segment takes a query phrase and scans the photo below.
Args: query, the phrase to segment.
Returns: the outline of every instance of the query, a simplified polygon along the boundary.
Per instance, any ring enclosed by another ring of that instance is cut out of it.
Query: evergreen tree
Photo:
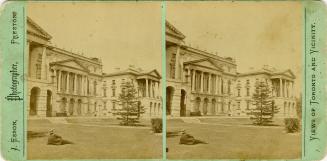
[[[132,125],[136,125],[139,121],[141,114],[145,113],[145,109],[144,108],[141,104],[137,97],[137,92],[135,88],[133,83],[132,83],[128,81],[121,84],[121,93],[119,94],[118,101],[121,108],[115,109],[113,113],[114,115],[118,116],[116,119],[121,120],[120,124],[126,126]]]
[[[268,82],[258,81],[257,81],[255,85],[255,91],[252,97],[252,101],[254,106],[255,104],[255,109],[252,110],[250,114],[251,115],[250,119],[254,121],[252,122],[257,125],[266,125],[272,122],[273,118],[275,113],[278,113],[279,110],[272,99],[271,94],[271,92],[267,83]]]

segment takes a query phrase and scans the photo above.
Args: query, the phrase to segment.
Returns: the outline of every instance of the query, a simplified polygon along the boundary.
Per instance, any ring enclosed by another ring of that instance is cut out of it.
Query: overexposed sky
[[[103,67],[103,72],[111,72],[114,68],[119,67],[122,69],[127,68],[130,63],[145,70],[157,69],[161,74],[161,8],[160,3],[142,2],[29,2],[28,5],[27,15],[31,18],[44,29],[53,37],[52,42],[61,48],[71,51],[79,53],[83,52],[86,57],[97,57],[102,59]]]
[[[302,21],[303,15],[301,2],[284,2],[280,1],[274,2],[254,2],[248,1],[242,2],[238,1],[230,2],[167,2],[167,20],[171,23],[186,36],[185,43],[194,47],[213,53],[217,52],[219,56],[235,58],[238,72],[248,72],[250,67],[259,68],[265,65],[269,65],[279,69],[291,69],[298,79],[295,80],[296,86],[296,91],[299,92],[301,86],[302,56],[302,33],[303,27]]]
[[[300,2],[284,2],[280,1],[272,2],[254,2],[248,1],[242,2],[238,1],[230,2],[167,2],[166,19],[187,36],[185,42],[194,47],[223,56],[235,57],[238,72],[246,72],[251,67],[259,68],[266,64],[279,69],[291,69],[296,76],[296,90],[300,91],[301,84],[302,58],[302,7]],[[161,34],[162,30],[160,2],[129,2],[28,2],[27,15],[53,36],[52,42],[59,47],[79,53],[83,52],[85,56],[102,58],[104,72],[112,72],[116,67],[125,68],[130,64],[140,67],[146,70],[157,69],[161,74]]]

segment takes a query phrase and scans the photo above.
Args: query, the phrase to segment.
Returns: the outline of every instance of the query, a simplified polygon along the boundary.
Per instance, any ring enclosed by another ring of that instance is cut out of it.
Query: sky
[[[265,65],[269,65],[281,70],[291,69],[296,76],[295,85],[296,92],[301,91],[302,51],[302,7],[300,2],[228,2],[168,2],[167,7],[166,16],[167,20],[183,33],[186,37],[185,44],[197,48],[226,57],[232,57],[236,59],[237,71],[241,73],[249,71],[250,66],[258,69]]]
[[[167,2],[166,19],[186,36],[185,43],[194,47],[223,56],[236,58],[237,72],[247,72],[250,67],[259,68],[266,64],[279,69],[291,69],[296,76],[295,85],[297,91],[301,90],[302,52],[302,7],[300,2],[283,2],[279,1],[273,2],[253,2],[249,1],[241,2],[209,2]],[[27,14],[53,37],[52,43],[61,48],[78,53],[82,53],[86,56],[102,58],[103,71],[107,73],[112,72],[118,67],[122,69],[127,68],[129,64],[148,70],[157,69],[161,74],[161,30],[161,7],[159,2],[64,2],[29,2]]]
[[[109,73],[113,71],[117,68],[125,69],[130,65],[134,65],[148,71],[156,68],[161,74],[161,8],[160,3],[140,2],[95,2],[91,3],[87,2],[29,2],[28,6],[27,15],[32,19],[52,36],[52,43],[59,47],[67,50],[83,54],[88,57],[97,57],[102,59],[103,67],[103,72]]]

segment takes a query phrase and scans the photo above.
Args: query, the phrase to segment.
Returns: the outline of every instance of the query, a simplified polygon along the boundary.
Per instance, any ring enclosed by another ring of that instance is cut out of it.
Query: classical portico
[[[140,100],[142,104],[145,108],[146,109],[145,116],[148,117],[161,117],[162,112],[161,95],[161,88],[160,81],[161,77],[159,73],[155,70],[149,72],[140,74],[136,77],[137,82],[138,86],[138,95]]]
[[[185,71],[189,74],[187,74],[188,81],[191,85],[191,102],[192,106],[191,111],[192,112],[200,111],[202,115],[216,115],[223,114],[227,113],[230,108],[230,102],[225,98],[232,95],[232,78],[228,77],[224,72],[222,68],[216,65],[212,60],[208,59],[202,59],[198,60],[184,62]],[[229,102],[227,106],[226,107],[226,102]]]
[[[292,72],[288,71],[286,71],[280,74],[274,74],[271,79],[273,87],[272,94],[274,96],[276,105],[280,108],[280,113],[278,113],[278,116],[283,117],[294,117],[296,114],[296,107],[294,99],[296,98],[294,87],[294,79],[295,77]]]
[[[97,81],[90,81],[97,79],[92,79],[89,70],[83,66],[75,60],[71,59],[69,60],[59,61],[50,63],[51,70],[52,74],[51,77],[56,90],[57,96],[57,101],[59,105],[57,110],[57,114],[61,116],[75,116],[86,115],[90,112],[89,107],[89,101],[86,97],[93,97],[97,96]],[[94,82],[96,83],[89,83]]]

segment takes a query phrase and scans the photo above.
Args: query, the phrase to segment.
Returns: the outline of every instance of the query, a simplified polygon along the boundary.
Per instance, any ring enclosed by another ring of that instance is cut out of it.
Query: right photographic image
[[[301,128],[302,124],[302,72],[303,12],[301,2],[291,1],[266,2],[258,1],[237,1],[231,2],[222,1],[218,2],[166,2],[166,22],[165,26],[166,38],[166,105],[167,135],[167,159],[300,159],[302,154]]]

